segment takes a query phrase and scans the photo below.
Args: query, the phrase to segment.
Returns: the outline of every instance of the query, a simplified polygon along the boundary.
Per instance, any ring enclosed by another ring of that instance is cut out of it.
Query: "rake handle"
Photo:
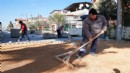
[[[93,41],[88,41],[88,42],[84,44],[77,49],[75,49],[71,51],[61,54],[56,56],[57,59],[62,62],[73,68],[75,67],[70,63],[69,62],[71,56],[79,50],[91,42]],[[96,35],[93,39],[93,40],[101,35],[101,33],[100,33]],[[63,56],[66,55],[66,57],[62,59],[58,58],[61,56]]]
[[[93,41],[88,41],[88,42],[84,44],[77,49],[74,49],[70,55],[71,56],[72,55],[85,46],[91,42]],[[97,34],[94,38],[93,36],[93,40],[100,36],[102,34],[101,33]]]

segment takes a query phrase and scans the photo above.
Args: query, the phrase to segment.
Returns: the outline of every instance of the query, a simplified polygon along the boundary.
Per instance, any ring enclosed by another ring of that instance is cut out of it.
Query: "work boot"
[[[97,57],[97,54],[94,52],[90,52],[89,54],[95,57]]]

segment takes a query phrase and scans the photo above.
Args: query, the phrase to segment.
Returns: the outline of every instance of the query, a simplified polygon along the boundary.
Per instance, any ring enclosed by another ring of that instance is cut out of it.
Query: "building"
[[[74,3],[63,9],[66,10],[67,10],[69,14],[70,13],[77,12],[78,10],[78,12],[81,10],[85,11],[83,10],[85,9],[89,9],[92,4],[93,3],[87,2],[77,2],[79,3]],[[79,13],[79,14],[80,14],[81,13]]]
[[[45,21],[49,20],[41,15],[39,15],[35,17],[28,18],[28,23],[34,24],[35,22],[40,21]]]
[[[72,28],[82,28],[82,22],[80,17],[83,15],[88,15],[89,9],[91,7],[92,3],[86,2],[77,2],[79,3],[74,3],[70,5],[65,8],[63,9],[65,10],[55,10],[50,13],[52,15],[56,13],[59,13],[65,15],[66,17],[67,25],[66,23],[65,27],[67,31]],[[57,28],[56,24],[53,24],[54,29],[56,30],[56,26]]]
[[[35,17],[25,18],[16,18],[15,21],[16,28],[19,28],[20,27],[19,22],[19,21],[23,21],[25,24],[29,25],[33,24],[38,21],[40,22],[41,21],[47,21],[49,20],[41,15],[39,15]]]
[[[68,12],[65,10],[53,10],[50,14],[52,15],[56,13],[63,14],[63,15]]]
[[[53,10],[50,14],[50,16],[52,16],[57,13],[57,14],[61,14],[64,15],[68,12],[64,10]],[[55,32],[58,26],[56,25],[58,24],[52,23],[51,24],[51,28],[50,28],[52,32]]]

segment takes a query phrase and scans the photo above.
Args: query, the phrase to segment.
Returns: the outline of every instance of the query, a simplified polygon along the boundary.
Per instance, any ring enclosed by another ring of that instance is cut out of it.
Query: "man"
[[[65,26],[62,26],[57,28],[57,32],[58,38],[61,38],[62,36],[61,30],[62,32],[64,27]]]
[[[21,24],[21,29],[19,33],[21,34],[18,40],[19,43],[22,39],[23,37],[24,39],[24,35],[26,37],[29,42],[30,40],[27,34],[27,28],[26,24],[21,21],[19,21],[20,26]]]
[[[78,52],[78,57],[82,57],[86,52],[86,48],[89,47],[90,49],[90,54],[94,56],[96,56],[96,51],[98,47],[98,38],[97,38],[93,40],[93,37],[100,33],[100,34],[104,34],[104,33],[107,29],[107,22],[104,16],[100,15],[98,15],[96,10],[92,8],[89,12],[89,13],[88,17],[84,20],[83,21],[83,37],[82,44],[84,44],[89,41],[93,41],[91,43],[84,47],[80,49],[79,54]]]

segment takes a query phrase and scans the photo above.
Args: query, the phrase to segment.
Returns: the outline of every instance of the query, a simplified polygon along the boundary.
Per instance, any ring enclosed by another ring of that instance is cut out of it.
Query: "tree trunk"
[[[122,5],[121,0],[117,0],[117,21],[116,34],[116,40],[119,41],[122,39]]]

